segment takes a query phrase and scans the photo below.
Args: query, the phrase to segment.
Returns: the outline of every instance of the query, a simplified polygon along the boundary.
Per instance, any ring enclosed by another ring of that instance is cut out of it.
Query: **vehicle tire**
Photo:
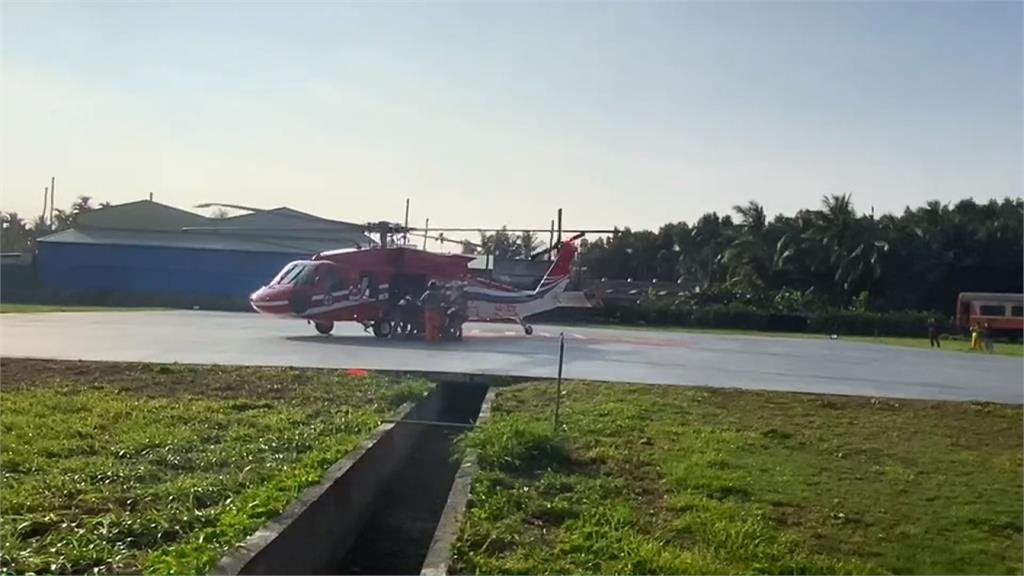
[[[525,334],[529,336],[533,334],[533,327],[530,325],[526,325],[524,328]]]
[[[375,337],[380,338],[387,338],[391,336],[393,329],[393,323],[387,320],[379,320],[374,323],[372,330]]]
[[[332,332],[334,325],[334,321],[317,321],[314,325],[317,332],[324,335],[328,335]]]

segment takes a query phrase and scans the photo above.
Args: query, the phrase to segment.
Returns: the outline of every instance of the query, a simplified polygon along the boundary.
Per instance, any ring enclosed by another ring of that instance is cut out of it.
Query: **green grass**
[[[690,333],[734,335],[812,339],[824,339],[829,336],[820,334],[793,332],[774,332],[739,329],[720,329],[654,325],[643,325],[580,324],[582,327],[606,329],[652,330]],[[906,337],[868,336],[842,335],[838,339],[886,345],[920,348],[931,348],[927,337],[918,338]],[[993,353],[998,355],[1015,356],[1024,356],[1024,343],[1002,342],[994,342]],[[984,354],[984,352],[970,350],[969,340],[960,338],[947,338],[941,341],[941,351],[954,351]]]
[[[57,305],[29,304],[17,303],[0,303],[0,313],[32,313],[55,312],[83,312],[106,311],[145,311],[162,310],[165,308],[151,307],[117,307],[95,306]]]
[[[551,424],[552,384],[524,384],[501,390],[491,419],[466,437],[462,445],[478,449],[480,463],[465,520],[456,541],[454,569],[461,573],[1022,573],[1022,414],[1020,405],[889,400],[767,392],[585,383],[567,384],[563,404],[563,431],[554,435]]]
[[[1,360],[0,421],[3,442],[0,472],[0,563],[4,572],[84,573],[88,572],[205,573],[224,553],[286,507],[302,489],[317,482],[327,467],[344,455],[402,402],[421,396],[430,385],[422,380],[401,381],[378,375],[351,378],[338,371],[279,368],[206,367]]]

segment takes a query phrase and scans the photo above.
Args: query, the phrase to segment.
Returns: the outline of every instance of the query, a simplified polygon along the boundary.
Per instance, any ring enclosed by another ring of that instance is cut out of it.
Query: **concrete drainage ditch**
[[[327,470],[320,483],[305,490],[282,514],[258,530],[237,548],[226,554],[214,569],[213,574],[414,574],[428,568],[424,563],[429,554],[435,575],[440,564],[447,570],[447,558],[468,494],[467,466],[453,457],[453,441],[488,413],[491,394],[486,383],[446,381],[438,383],[434,390],[418,403],[401,407],[394,420],[383,423],[363,443]]]

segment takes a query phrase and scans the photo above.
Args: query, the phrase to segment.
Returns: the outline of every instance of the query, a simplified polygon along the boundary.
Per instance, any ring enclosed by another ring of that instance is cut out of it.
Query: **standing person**
[[[994,346],[992,338],[991,326],[987,322],[983,324],[981,333],[982,343],[984,350],[988,353],[992,353],[994,349]]]
[[[980,328],[977,322],[971,324],[970,330],[971,338],[970,350],[980,350]]]
[[[937,323],[935,318],[931,317],[928,321],[928,334],[930,343],[930,347],[941,348],[939,337],[939,333]]]
[[[412,296],[406,295],[400,301],[398,305],[399,323],[399,332],[404,335],[412,335],[421,333],[423,324],[423,314],[419,306]]]
[[[449,336],[457,340],[462,340],[462,326],[466,321],[468,317],[468,304],[464,290],[464,285],[460,282],[456,282],[452,287],[451,302],[450,307],[447,311],[447,319],[449,332]]]
[[[424,319],[426,339],[431,342],[435,342],[439,340],[442,326],[444,321],[443,310],[443,297],[439,283],[431,279],[427,289],[421,297],[419,303],[424,312]]]

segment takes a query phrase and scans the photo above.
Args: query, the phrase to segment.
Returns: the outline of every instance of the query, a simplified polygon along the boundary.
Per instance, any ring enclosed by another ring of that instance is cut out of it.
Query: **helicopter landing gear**
[[[392,334],[394,326],[390,320],[385,320],[381,319],[373,323],[372,330],[374,336],[381,339],[389,338]]]
[[[517,318],[517,322],[523,327],[524,333],[528,336],[533,334],[533,327],[525,322],[522,318]]]
[[[318,321],[314,323],[314,325],[317,332],[323,335],[328,335],[332,332],[334,325],[334,321]]]

